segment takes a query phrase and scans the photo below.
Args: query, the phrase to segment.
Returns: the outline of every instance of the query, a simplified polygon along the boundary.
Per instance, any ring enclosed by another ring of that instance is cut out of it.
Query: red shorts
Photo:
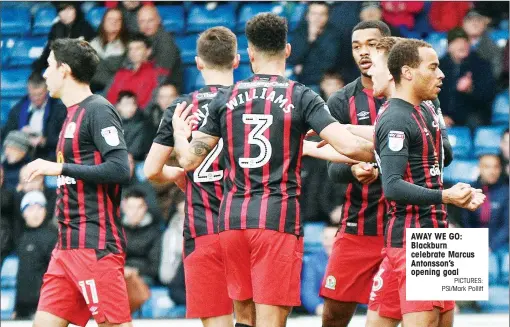
[[[227,283],[225,273],[225,267],[218,234],[206,235],[191,239],[185,241],[185,248],[184,265],[186,288],[186,318],[204,318],[221,316],[233,313],[233,301],[229,298],[227,290]]]
[[[253,298],[254,303],[278,306],[300,306],[300,285],[303,255],[303,237],[271,230],[259,229],[248,229],[244,230],[232,230],[224,231],[219,234],[225,262],[229,297],[239,301]]]
[[[344,233],[338,233],[333,248],[332,253],[329,259],[325,274],[320,290],[320,296],[342,302],[355,302],[363,304],[368,304],[373,278],[376,273],[383,258],[381,252],[384,247],[384,236],[361,236]]]
[[[378,312],[380,316],[401,320],[404,314],[416,312],[430,311],[437,307],[443,313],[454,309],[455,305],[455,301],[406,301],[406,252],[405,248],[385,248],[386,255],[379,271],[374,279],[374,285],[369,306],[370,310]]]
[[[98,324],[106,322],[117,324],[131,322],[131,315],[124,274],[124,268],[125,258],[123,254],[108,254],[100,259],[96,258],[96,249],[76,249],[64,250],[54,249],[47,271],[44,276],[37,310],[50,313],[79,326],[85,326],[92,316]]]

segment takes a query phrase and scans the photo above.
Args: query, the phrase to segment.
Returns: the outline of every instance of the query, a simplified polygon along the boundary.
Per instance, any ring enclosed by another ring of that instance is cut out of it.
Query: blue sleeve
[[[323,276],[318,274],[316,267],[322,263],[318,262],[317,258],[318,254],[316,256],[309,258],[311,259],[307,262],[304,261],[302,273],[301,298],[303,305],[309,313],[314,314],[317,306],[324,303],[324,301],[319,295],[320,286],[322,282]]]

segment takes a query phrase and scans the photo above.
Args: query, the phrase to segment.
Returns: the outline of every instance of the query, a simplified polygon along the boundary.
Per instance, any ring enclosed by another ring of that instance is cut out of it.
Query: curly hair
[[[284,50],[287,42],[287,38],[288,28],[286,19],[275,14],[271,13],[262,13],[253,17],[247,22],[245,31],[248,41],[258,50],[266,53],[270,55],[274,55],[278,54]]]
[[[395,44],[389,54],[388,59],[388,67],[389,71],[393,77],[396,84],[399,84],[401,80],[401,70],[403,66],[408,66],[413,68],[417,68],[421,64],[421,59],[419,53],[419,48],[433,48],[430,44],[424,41],[415,39],[406,39],[402,41]]]
[[[225,27],[213,27],[201,33],[197,41],[197,55],[207,63],[218,68],[231,68],[233,60],[235,59],[237,52],[237,40],[235,34],[229,29]]]

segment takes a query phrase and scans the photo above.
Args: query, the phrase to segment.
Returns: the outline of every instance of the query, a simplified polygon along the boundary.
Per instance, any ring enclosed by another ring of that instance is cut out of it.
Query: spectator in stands
[[[4,182],[7,189],[14,190],[18,184],[19,172],[24,165],[30,162],[31,158],[29,153],[31,149],[29,136],[25,133],[20,131],[11,131],[4,140],[3,145],[3,150],[2,163],[4,171]]]
[[[495,94],[496,83],[492,74],[486,74],[492,70],[490,63],[480,58],[476,53],[471,51],[467,34],[462,28],[455,28],[448,33],[448,52],[440,61],[440,68],[445,74],[442,90],[439,94],[439,98],[447,126],[456,125],[464,125],[468,124],[472,127],[487,124],[490,118],[492,101]]]
[[[297,28],[291,41],[292,47],[292,51],[288,62],[294,66],[294,72],[299,82],[318,90],[323,73],[334,68],[339,52],[339,42],[332,27],[329,23],[329,6],[324,2],[311,2],[308,7],[308,11],[306,15],[306,23]]]
[[[504,180],[508,181],[508,177],[510,174],[510,167],[509,163],[510,151],[509,129],[506,129],[502,135],[500,143],[500,157],[503,169]]]
[[[124,137],[126,141],[128,152],[132,154],[135,161],[139,161],[144,160],[150,148],[152,140],[152,132],[150,123],[141,111],[137,107],[136,95],[130,91],[120,91],[116,103],[116,108],[122,118],[124,133]]]
[[[7,122],[3,128],[1,134],[3,140],[12,131],[19,130],[29,135],[30,144],[35,150],[35,157],[50,160],[55,160],[55,151],[62,126],[67,114],[67,110],[60,100],[49,97],[45,80],[39,73],[33,73],[29,76],[27,87],[28,95],[24,97],[10,110]]]
[[[137,19],[138,12],[142,7],[142,6],[146,4],[150,4],[154,1],[106,1],[105,7],[110,8],[114,8],[116,7],[120,9],[126,22],[127,28],[130,34],[135,34],[140,32]]]
[[[463,22],[463,28],[468,36],[472,50],[481,58],[487,61],[491,62],[494,78],[499,78],[502,70],[502,50],[492,41],[487,32],[487,28],[490,21],[488,17],[482,15],[475,10],[471,10],[465,15]]]
[[[158,89],[156,98],[156,102],[148,108],[145,112],[152,126],[155,134],[160,124],[161,120],[163,116],[163,113],[178,96],[179,92],[176,86],[172,83],[164,82]]]
[[[117,70],[121,68],[122,64],[125,59],[125,54],[127,49],[128,37],[128,32],[121,10],[116,8],[110,8],[105,13],[98,29],[98,36],[91,41],[91,45],[96,51],[100,59],[98,67],[92,81],[92,86],[93,91],[102,91],[111,81]]]
[[[70,2],[56,2],[52,3],[57,7],[59,21],[52,26],[48,36],[48,42],[42,54],[32,65],[33,70],[42,74],[47,67],[47,59],[50,53],[50,45],[52,41],[62,38],[82,38],[90,42],[96,35],[94,28],[86,21],[82,12],[79,6],[81,3],[69,1]]]
[[[464,1],[432,1],[430,6],[430,10],[428,14],[428,20],[430,24],[434,31],[441,32],[446,32],[454,28],[462,25],[462,22],[466,14],[470,9],[472,5],[470,2]]]
[[[150,104],[154,90],[164,81],[169,72],[164,68],[156,66],[153,61],[149,61],[149,57],[151,53],[151,42],[148,38],[141,34],[137,34],[132,37],[128,45],[128,53],[129,63],[118,71],[115,75],[111,84],[107,89],[107,98],[112,104],[118,101],[120,92],[124,90],[128,90],[136,94],[138,106],[143,110]]]
[[[1,267],[5,258],[12,252],[13,248],[14,233],[13,232],[13,226],[15,219],[19,216],[15,206],[14,197],[14,191],[5,188],[3,167],[0,165],[0,253],[1,257],[0,262],[0,267]]]
[[[384,21],[388,24],[397,28],[404,27],[410,30],[414,29],[415,21],[415,16],[421,12],[424,6],[424,1],[382,1],[381,4],[383,11],[382,17]]]
[[[132,274],[139,274],[148,284],[152,284],[158,279],[158,275],[161,252],[161,230],[159,225],[148,211],[148,207],[146,201],[146,194],[142,191],[134,188],[124,194],[121,205],[122,215],[122,221],[127,239],[125,275],[127,277]]]
[[[491,154],[481,156],[479,160],[480,176],[477,183],[472,187],[481,188],[487,199],[480,208],[473,212],[466,210],[463,211],[463,217],[464,227],[469,228],[489,228],[489,245],[491,252],[495,255],[497,260],[501,261],[504,255],[508,256],[509,236],[509,185],[502,180],[502,168],[500,159],[497,155]]]
[[[162,245],[161,262],[159,266],[159,276],[162,284],[169,286],[171,299],[178,305],[185,305],[185,287],[184,270],[182,261],[183,251],[183,227],[185,214],[184,211],[184,200],[181,192],[181,195],[177,201],[176,211],[170,220],[168,226],[163,235],[162,240]]]
[[[364,1],[361,6],[360,17],[360,21],[370,21],[377,20],[382,21],[382,11],[381,6],[379,1]],[[400,37],[401,35],[399,29],[386,22],[389,27],[391,32],[391,36],[395,36]]]
[[[16,286],[16,292],[15,315],[17,319],[32,319],[36,311],[39,298],[40,289],[43,281],[43,276],[47,269],[51,256],[52,251],[55,246],[57,239],[57,232],[55,228],[49,225],[44,223],[47,201],[42,192],[38,191],[31,191],[24,196],[20,207],[26,226],[17,247],[17,254],[19,258],[19,262]]]
[[[161,18],[156,7],[155,6],[145,5],[138,11],[138,24],[141,32],[152,41],[152,52],[150,58],[152,60],[159,66],[168,70],[168,81],[176,85],[180,88],[182,85],[182,69],[181,64],[180,51],[176,44],[172,35],[164,30],[161,22]]]
[[[309,313],[321,316],[323,312],[324,300],[319,296],[319,292],[326,268],[328,260],[333,248],[338,227],[333,225],[329,225],[324,228],[322,240],[323,245],[323,249],[310,255],[308,260],[304,261],[302,277],[302,291],[301,295],[302,303]]]
[[[345,84],[343,79],[341,75],[334,71],[329,71],[324,73],[321,79],[320,86],[321,96],[325,101],[335,92],[341,89]]]

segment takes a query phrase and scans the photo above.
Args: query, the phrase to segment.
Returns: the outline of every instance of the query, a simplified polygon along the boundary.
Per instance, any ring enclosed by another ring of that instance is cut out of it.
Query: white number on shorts
[[[86,304],[90,304],[86,285],[88,285],[90,290],[92,301],[92,303],[98,303],[98,296],[96,287],[95,282],[92,278],[91,280],[79,281],[78,283],[80,287],[85,300]]]
[[[383,282],[382,275],[385,270],[382,268],[381,267],[375,276],[374,276],[373,280],[373,284],[370,296],[370,300],[375,300],[376,294],[375,292],[379,291],[382,287],[383,286]]]
[[[268,139],[263,134],[267,128],[271,126],[273,122],[273,115],[257,114],[243,114],[243,123],[251,125],[256,125],[254,129],[250,133],[248,137],[248,143],[256,145],[260,148],[260,154],[255,158],[239,158],[239,165],[243,168],[258,168],[264,166],[269,160],[272,154],[272,147]]]
[[[223,148],[223,139],[220,138],[218,143],[194,172],[193,177],[194,182],[198,183],[207,182],[214,182],[223,179],[223,170],[216,171],[212,171],[208,172],[209,169],[213,163],[221,153]]]

